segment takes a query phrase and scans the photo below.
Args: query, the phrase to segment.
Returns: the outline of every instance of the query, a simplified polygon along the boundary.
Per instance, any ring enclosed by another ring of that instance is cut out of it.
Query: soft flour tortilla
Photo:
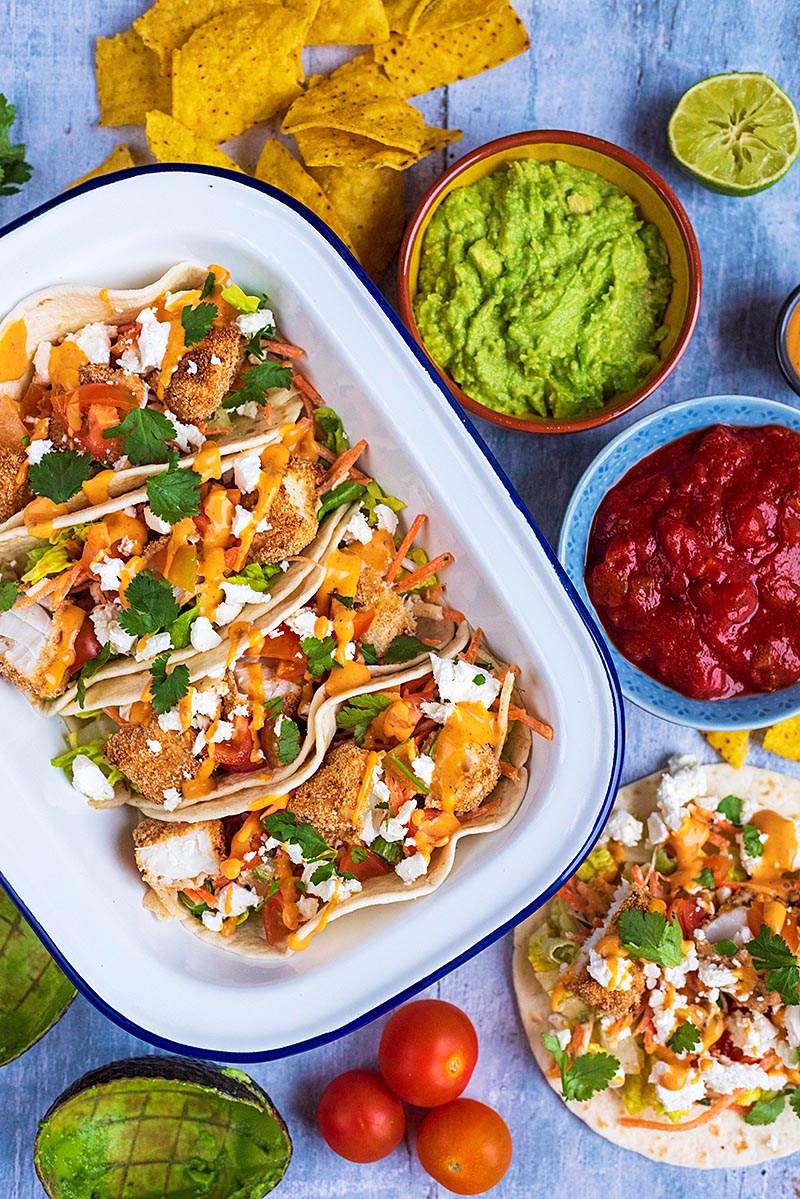
[[[433,851],[428,873],[407,886],[394,872],[365,882],[361,891],[337,905],[322,904],[316,916],[301,926],[299,936],[309,938],[305,943],[313,945],[313,934],[320,925],[369,907],[418,899],[433,892],[443,884],[453,869],[458,843],[463,837],[494,831],[503,827],[514,817],[526,793],[528,777],[526,766],[531,750],[531,731],[521,722],[511,722],[504,748],[511,763],[519,769],[519,777],[515,780],[502,776],[487,801],[497,802],[498,806],[462,826],[446,845]],[[164,917],[181,919],[187,929],[210,944],[245,957],[264,959],[285,959],[289,950],[269,946],[265,940],[262,922],[250,919],[241,926],[234,937],[226,937],[206,929],[175,897],[160,895],[153,901],[148,899],[145,905]],[[384,677],[380,682],[328,700],[320,706],[316,716],[317,748],[313,758],[307,762],[301,774],[276,789],[276,794],[285,794],[313,775],[320,765],[336,731],[336,713],[350,695],[383,688],[390,684]],[[391,682],[398,686],[424,676],[430,667],[426,664],[397,674]],[[448,647],[451,657],[464,646],[463,640],[459,648]],[[489,655],[483,648],[478,658],[485,661]]]
[[[45,341],[56,343],[92,322],[125,324],[132,321],[163,292],[179,292],[202,287],[207,271],[196,263],[184,262],[173,266],[159,279],[145,288],[119,291],[72,285],[62,285],[35,293],[21,301],[0,323],[0,341],[9,326],[20,320],[25,321],[28,364],[18,379],[0,383],[0,392],[17,401],[22,399],[33,376],[33,359],[38,345]],[[283,389],[270,395],[270,428],[265,428],[264,416],[249,418],[235,412],[230,414],[231,427],[211,438],[225,457],[241,452],[261,449],[279,438],[279,425],[295,422],[304,406],[295,391]],[[129,467],[116,471],[109,487],[110,500],[141,487],[148,476],[168,469],[167,464]],[[24,513],[18,512],[0,526],[0,553],[14,530],[24,525]],[[85,511],[90,505],[80,491],[68,504],[69,512]],[[68,515],[54,520],[55,530],[67,527],[73,522]],[[181,457],[181,465],[190,466],[194,460],[194,454]]]
[[[765,1126],[746,1126],[740,1113],[725,1110],[714,1120],[692,1131],[662,1131],[621,1126],[617,1120],[627,1114],[617,1093],[610,1088],[585,1102],[570,1101],[565,1105],[586,1124],[609,1141],[662,1163],[707,1169],[747,1166],[800,1151],[800,1122],[788,1105],[775,1123]],[[547,907],[516,928],[514,941],[513,980],[520,1013],[532,1052],[552,1088],[561,1095],[560,1075],[551,1076],[553,1057],[542,1045],[541,1034],[551,1030],[548,1019],[551,1013],[549,998],[528,960],[529,939],[542,923]],[[706,766],[709,793],[720,798],[730,794],[753,799],[785,816],[800,815],[800,781],[773,771],[744,766],[739,771],[723,764]],[[626,810],[644,822],[656,807],[656,791],[663,772],[657,772],[620,789],[614,808]],[[693,1116],[705,1110],[698,1105]],[[646,1118],[659,1118],[645,1113]]]

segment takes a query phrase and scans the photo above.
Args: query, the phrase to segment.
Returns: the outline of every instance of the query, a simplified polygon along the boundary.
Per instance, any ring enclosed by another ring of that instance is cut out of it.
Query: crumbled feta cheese
[[[756,1012],[735,1011],[729,1014],[726,1023],[726,1028],[734,1045],[738,1047],[746,1057],[760,1059],[771,1049],[775,1047],[777,1039],[777,1030],[770,1020],[763,1014]]]
[[[158,716],[158,723],[163,732],[175,731],[181,731],[181,716],[176,708]]]
[[[149,505],[145,505],[143,511],[144,520],[148,528],[161,535],[169,533],[171,529],[171,525],[153,513]]]
[[[735,987],[738,981],[737,975],[727,966],[712,960],[701,960],[699,964],[697,974],[709,998],[714,1003],[718,997],[719,990],[730,990]]]
[[[264,407],[254,401],[241,405],[238,410],[239,414],[248,419],[257,419],[264,415]]]
[[[110,357],[111,336],[116,336],[116,328],[107,326],[101,323],[90,323],[78,332],[67,336],[66,341],[73,342],[81,349],[88,359],[89,363],[108,366]]]
[[[657,964],[648,962],[644,963],[643,970],[646,987],[651,990],[657,985],[660,979],[661,967]]]
[[[210,361],[212,365],[222,365],[222,361],[217,355],[212,353],[211,358],[210,356]]]
[[[408,831],[408,825],[412,814],[416,809],[416,802],[413,798],[403,804],[398,811],[396,816],[392,817],[386,814],[379,831],[384,840],[388,842],[396,842],[403,841]]]
[[[784,1016],[784,1027],[789,1044],[792,1048],[796,1048],[800,1046],[800,1008],[794,1005],[784,1007],[783,1018]]]
[[[236,323],[241,333],[246,337],[251,337],[265,329],[274,325],[274,317],[272,312],[268,309],[262,309],[252,313],[243,313],[237,318]]]
[[[656,802],[666,826],[673,831],[677,831],[683,822],[687,803],[707,795],[706,771],[692,755],[673,755],[668,761],[668,773],[662,774],[657,790]]]
[[[116,603],[109,603],[96,606],[90,614],[95,633],[101,645],[110,645],[113,653],[128,654],[137,640],[135,636],[127,633],[119,623],[119,615],[122,610],[120,605]]]
[[[711,1095],[725,1095],[741,1088],[748,1091],[758,1088],[766,1090],[776,1089],[776,1079],[772,1077],[759,1065],[740,1063],[727,1063],[710,1057],[701,1061],[701,1070],[707,1093]]]
[[[90,564],[90,569],[99,579],[102,590],[106,592],[118,592],[120,587],[121,573],[125,565],[122,558],[103,556]]]
[[[688,974],[698,970],[699,960],[693,943],[684,955],[683,960],[676,967],[664,967],[664,979],[676,988],[680,989],[685,986]]]
[[[40,462],[44,455],[54,450],[53,442],[47,437],[31,441],[27,448],[27,453],[29,465],[36,465]]]
[[[236,505],[231,530],[234,537],[240,537],[241,533],[252,523],[253,517],[253,513],[240,505]]]
[[[208,741],[215,743],[221,743],[230,740],[234,734],[234,725],[230,722],[219,719]]]
[[[423,854],[419,852],[401,860],[394,869],[396,873],[406,885],[410,885],[417,879],[425,875],[428,870],[428,860]]]
[[[217,605],[214,615],[214,620],[218,627],[223,627],[236,619],[242,610],[244,604],[224,601]]]
[[[316,915],[319,908],[319,901],[316,897],[307,895],[299,899],[297,905],[299,914],[304,921],[308,921]]]
[[[166,810],[171,811],[175,810],[179,806],[182,796],[176,787],[165,788],[162,793],[164,801],[163,806]]]
[[[385,504],[378,504],[375,508],[375,514],[377,521],[377,530],[387,530],[392,536],[396,532],[398,524],[398,518],[395,512]]]
[[[374,531],[369,525],[363,511],[359,508],[351,517],[344,529],[343,538],[346,544],[351,544],[354,542],[361,544],[367,544],[373,537]]]
[[[109,782],[98,765],[85,755],[80,754],[74,759],[73,764],[72,786],[77,791],[87,797],[90,801],[99,802],[114,800],[114,788]]]
[[[219,696],[213,688],[204,689],[190,688],[190,708],[192,720],[197,716],[204,716],[211,719],[215,718],[219,707]]]
[[[761,855],[753,856],[746,851],[743,835],[741,832],[736,832],[736,839],[742,864],[747,873],[752,877],[759,867],[761,863]],[[762,835],[762,844],[766,845],[766,836]]]
[[[186,454],[191,448],[200,449],[205,441],[205,436],[195,424],[182,422],[176,415],[167,409],[164,414],[172,425],[175,432],[174,439],[180,451]]]
[[[134,548],[134,542],[130,537],[126,536],[119,541],[119,549],[121,554],[126,558],[129,558]]]
[[[216,912],[206,911],[201,914],[202,923],[209,931],[218,932],[221,930],[224,918],[221,912],[217,911]]]
[[[46,341],[42,341],[38,346],[34,355],[33,362],[35,373],[35,381],[44,384],[50,384],[49,367],[49,361],[52,344]]]
[[[302,639],[315,636],[315,628],[319,618],[316,612],[310,607],[304,607],[299,609],[285,620],[285,624]]]
[[[435,763],[432,757],[427,754],[418,754],[413,760],[411,766],[413,775],[428,786],[430,786],[435,768]]]
[[[638,844],[643,834],[643,823],[626,811],[621,809],[613,813],[606,827],[605,832],[606,837],[616,841],[625,846],[632,847]]]
[[[632,989],[633,983],[633,971],[629,959],[621,957],[609,959],[603,957],[593,948],[589,955],[588,973],[606,989],[617,991],[627,991]]]
[[[675,991],[669,988],[665,989],[659,986],[652,989],[649,993],[649,1002],[652,1022],[656,1039],[660,1044],[665,1044],[673,1032],[677,1022],[675,1010]]]
[[[157,755],[161,753],[163,748],[159,740],[147,738],[146,743],[149,751],[153,754]]]
[[[170,330],[169,322],[159,322],[153,309],[147,308],[138,314],[137,321],[141,327],[137,344],[127,347],[120,356],[118,362],[119,368],[128,373],[143,374],[151,370],[161,368],[167,346]]]
[[[301,846],[293,842],[288,842],[284,844],[284,850],[292,863],[298,865],[305,864],[305,858]]]
[[[670,1076],[672,1068],[669,1062],[657,1061],[654,1065],[647,1081],[656,1085],[656,1096],[667,1113],[688,1110],[692,1104],[704,1098],[706,1093],[706,1079],[699,1071],[691,1070],[680,1088],[676,1089],[663,1085],[663,1080]]]
[[[235,882],[230,882],[222,888],[217,897],[218,903],[218,910],[225,918],[240,916],[251,907],[257,906],[262,899],[259,895]]]
[[[186,374],[192,376],[196,374],[198,369],[195,361],[190,359],[186,363]]]
[[[489,708],[501,689],[501,682],[482,669],[461,659],[456,660],[440,657],[432,652],[429,657],[441,700],[455,704],[461,702],[478,702]],[[475,681],[482,678],[482,682]]]
[[[134,656],[136,661],[142,661],[154,658],[172,648],[172,640],[168,631],[155,634],[147,635],[141,640]]]
[[[364,844],[371,845],[375,838],[382,833],[381,825],[388,816],[391,797],[389,789],[384,780],[383,766],[378,762],[374,767],[371,779],[371,788],[359,835]],[[385,805],[378,808],[378,804]]]
[[[362,889],[362,884],[356,879],[349,880],[340,878],[334,874],[330,879],[316,883],[312,882],[312,877],[319,867],[320,862],[311,862],[303,869],[302,880],[306,885],[307,894],[317,895],[325,903],[330,901],[335,895],[339,900],[345,900]]]
[[[213,649],[221,643],[222,638],[214,629],[209,619],[204,616],[198,616],[192,623],[190,633],[191,646],[197,651],[201,652]]]
[[[260,458],[257,453],[252,452],[237,457],[234,463],[234,474],[235,486],[244,493],[253,491],[258,484],[262,469]]]
[[[265,594],[258,591],[247,585],[223,581],[221,584],[226,603],[237,603],[242,605],[250,603],[265,603]]]
[[[669,834],[669,830],[659,814],[655,811],[647,818],[648,838],[652,845],[659,845],[666,841]]]
[[[205,747],[207,743],[207,739],[205,731],[201,729],[197,734],[193,744],[192,752],[194,756],[198,756]]]

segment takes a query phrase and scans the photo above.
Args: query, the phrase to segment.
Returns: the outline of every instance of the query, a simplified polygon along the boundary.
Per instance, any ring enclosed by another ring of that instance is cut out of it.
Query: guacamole
[[[501,170],[450,193],[435,212],[423,239],[414,311],[419,332],[432,358],[472,398],[498,411],[514,415],[571,419],[598,411],[614,394],[636,387],[659,361],[659,346],[667,331],[662,322],[673,284],[666,247],[656,227],[642,221],[630,196],[594,172],[558,161],[541,163],[531,159],[512,162]]]

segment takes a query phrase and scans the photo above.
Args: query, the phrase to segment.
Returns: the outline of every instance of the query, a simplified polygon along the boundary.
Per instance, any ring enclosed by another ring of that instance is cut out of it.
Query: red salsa
[[[783,426],[750,427],[714,425],[679,438],[639,462],[606,494],[595,516],[589,540],[585,578],[588,594],[611,641],[630,662],[668,686],[693,699],[706,700],[777,690],[800,682],[800,434]]]

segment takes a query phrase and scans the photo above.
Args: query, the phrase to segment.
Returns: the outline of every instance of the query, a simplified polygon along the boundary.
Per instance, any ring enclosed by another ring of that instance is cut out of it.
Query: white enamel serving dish
[[[618,684],[602,638],[510,485],[432,368],[339,241],[305,209],[279,192],[227,172],[187,167],[151,167],[92,182],[38,209],[0,232],[0,313],[36,289],[74,281],[118,288],[142,285],[182,258],[224,264],[247,290],[267,291],[284,335],[307,348],[306,371],[318,390],[341,414],[352,436],[369,438],[369,467],[389,490],[407,500],[410,513],[427,512],[428,549],[454,551],[456,562],[446,575],[449,601],[491,632],[492,647],[504,658],[520,665],[527,706],[556,729],[552,745],[535,738],[530,782],[523,806],[509,828],[462,841],[453,873],[442,889],[422,900],[359,912],[334,923],[306,949],[277,963],[246,960],[210,947],[177,926],[159,922],[142,908],[143,888],[133,862],[130,834],[135,819],[129,811],[93,811],[48,762],[63,747],[60,722],[42,719],[13,688],[0,684],[0,881],[79,988],[99,1009],[126,1029],[160,1047],[218,1059],[261,1060],[310,1048],[375,1017],[477,952],[548,898],[588,852],[604,825],[617,785],[623,750],[623,718]]]

